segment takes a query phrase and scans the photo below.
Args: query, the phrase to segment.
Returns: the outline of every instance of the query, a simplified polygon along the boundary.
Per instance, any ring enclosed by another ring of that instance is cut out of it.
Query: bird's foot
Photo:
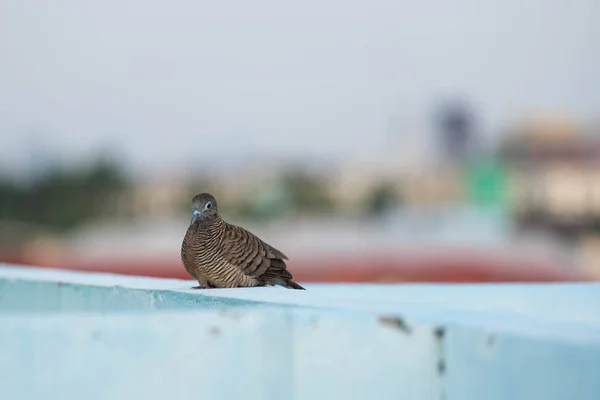
[[[210,284],[206,284],[208,285],[200,285],[192,287],[191,289],[211,289],[216,287]]]

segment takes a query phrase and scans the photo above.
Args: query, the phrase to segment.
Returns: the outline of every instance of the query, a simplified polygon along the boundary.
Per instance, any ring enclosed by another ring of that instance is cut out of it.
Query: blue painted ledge
[[[600,399],[600,284],[478,285],[306,285],[306,292],[275,288],[191,290],[192,281],[173,280],[23,268],[0,266],[0,380],[2,399],[192,399],[426,399],[465,400]]]

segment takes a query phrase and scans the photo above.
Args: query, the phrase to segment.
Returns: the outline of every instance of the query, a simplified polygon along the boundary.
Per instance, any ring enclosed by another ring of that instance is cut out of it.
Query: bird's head
[[[190,225],[194,224],[196,221],[200,220],[205,221],[215,219],[218,217],[218,207],[216,199],[209,193],[202,193],[195,196],[192,200],[192,217]]]

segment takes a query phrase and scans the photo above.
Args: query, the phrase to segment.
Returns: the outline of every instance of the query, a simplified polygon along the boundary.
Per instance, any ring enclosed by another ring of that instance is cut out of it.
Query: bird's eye
[[[206,206],[207,209],[210,209],[212,207],[212,203],[210,202],[208,202]]]

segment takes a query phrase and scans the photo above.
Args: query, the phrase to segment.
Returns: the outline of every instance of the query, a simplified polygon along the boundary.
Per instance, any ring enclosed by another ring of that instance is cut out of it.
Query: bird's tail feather
[[[302,290],[307,290],[292,280],[289,280],[286,282],[288,287],[293,289]]]

